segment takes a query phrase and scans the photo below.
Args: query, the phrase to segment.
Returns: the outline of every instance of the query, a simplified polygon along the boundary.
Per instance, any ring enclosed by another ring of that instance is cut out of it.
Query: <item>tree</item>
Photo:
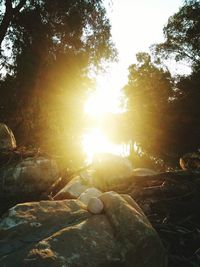
[[[197,0],[189,0],[184,2],[184,4],[177,13],[170,17],[167,24],[164,28],[165,42],[154,46],[154,52],[156,57],[162,59],[160,60],[174,58],[178,61],[183,60],[190,63],[192,70],[191,74],[187,76],[183,76],[176,77],[176,85],[178,94],[175,100],[171,104],[171,111],[173,115],[171,119],[171,124],[173,124],[173,138],[175,141],[176,148],[178,153],[184,153],[193,151],[198,149],[200,145],[199,139],[200,129],[199,130],[200,112],[199,106],[200,98],[200,81],[199,77],[200,73],[200,2]]]
[[[0,14],[1,16],[0,33],[0,48],[5,37],[9,27],[11,23],[20,13],[21,9],[25,6],[26,2],[26,0],[22,0],[17,3],[16,2],[18,1],[6,0],[5,1],[5,10],[4,14]],[[2,5],[2,1],[0,1],[0,5]],[[15,4],[14,8],[13,5],[13,4]]]
[[[57,1],[49,0],[29,0],[16,18],[12,20],[6,39],[11,46],[12,51],[11,59],[7,61],[7,76],[1,81],[0,88],[0,93],[1,119],[9,123],[18,135],[22,137],[22,132],[26,133],[26,140],[32,137],[32,143],[38,141],[46,141],[50,137],[49,143],[52,143],[52,136],[56,137],[58,136],[70,145],[74,142],[78,143],[77,137],[83,124],[81,118],[83,117],[82,110],[86,92],[91,86],[92,81],[88,77],[88,73],[92,66],[96,69],[104,61],[113,59],[115,54],[111,38],[109,21],[106,16],[106,12],[101,0],[87,0],[81,1],[61,0]],[[57,142],[53,140],[54,145]],[[8,100],[9,95],[12,97]]]
[[[129,136],[135,141],[140,144],[142,148],[148,155],[163,159],[172,165],[177,166],[179,157],[185,153],[193,151],[198,149],[200,145],[199,139],[200,131],[199,125],[200,117],[200,108],[199,110],[200,94],[199,89],[200,81],[200,2],[196,0],[188,0],[184,4],[177,13],[170,17],[167,24],[164,28],[165,41],[152,47],[152,55],[156,60],[156,64],[152,62],[150,56],[142,53],[137,56],[138,62],[129,68],[129,80],[124,90],[128,100],[128,109],[127,116],[128,120]],[[172,79],[169,71],[165,68],[159,66],[167,59],[173,59],[180,61],[188,62],[192,68],[192,73],[187,76],[177,76]]]
[[[167,24],[164,28],[163,32],[165,37],[165,42],[154,46],[156,55],[165,58],[175,57],[177,61],[181,60],[185,60],[190,62],[193,67],[200,65],[200,4],[199,0],[187,0],[177,13],[170,17]]]
[[[170,101],[174,96],[174,86],[173,81],[169,72],[158,66],[153,63],[149,54],[145,53],[139,53],[137,56],[137,63],[130,66],[129,69],[129,76],[128,83],[124,88],[124,92],[127,98],[127,112],[129,135],[129,140],[132,140],[141,146],[149,155],[161,158],[167,158],[169,153],[170,143],[169,133]]]
[[[195,151],[200,148],[200,142],[199,138],[200,134],[200,128],[199,124],[200,120],[200,110],[199,106],[200,100],[200,71],[194,69],[191,74],[186,77],[185,76],[179,77],[179,81],[177,83],[177,87],[179,91],[179,95],[172,105],[172,108],[174,116],[174,131],[176,131],[175,135],[177,140],[177,150],[182,151],[182,154],[189,152]]]

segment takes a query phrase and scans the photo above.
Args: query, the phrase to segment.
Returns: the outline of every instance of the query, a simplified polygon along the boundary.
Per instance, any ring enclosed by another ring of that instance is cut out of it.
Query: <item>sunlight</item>
[[[122,96],[121,89],[125,83],[124,79],[121,77],[120,73],[120,69],[115,66],[113,66],[113,67],[108,74],[100,75],[96,78],[97,82],[96,91],[91,94],[86,102],[84,110],[86,114],[87,114],[97,119],[103,116],[107,114],[105,113],[121,113],[125,110],[124,109],[121,105],[120,100]]]
[[[97,77],[97,85],[96,89],[88,98],[86,102],[84,110],[86,114],[90,117],[92,117],[95,122],[95,127],[89,129],[83,136],[83,149],[86,155],[87,163],[92,162],[93,156],[98,153],[109,153],[117,155],[122,155],[126,154],[122,145],[118,144],[114,144],[109,140],[107,138],[107,133],[100,126],[108,114],[117,113],[121,113],[125,111],[121,104],[121,95],[122,97],[121,89],[123,86],[124,81],[119,74],[119,69],[115,67],[107,74],[101,75]]]
[[[119,145],[111,143],[106,137],[105,133],[103,132],[101,128],[97,127],[95,128],[94,128],[83,135],[83,147],[85,154],[86,152],[87,159],[87,163],[91,163],[93,158],[95,154],[102,153],[109,153],[122,156],[128,156],[129,152],[123,145]]]

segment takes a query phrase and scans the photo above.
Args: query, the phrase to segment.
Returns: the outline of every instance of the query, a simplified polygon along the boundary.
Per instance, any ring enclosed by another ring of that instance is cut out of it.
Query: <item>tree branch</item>
[[[14,8],[12,6],[12,0],[5,0],[5,5],[6,9],[1,23],[0,26],[0,49],[2,44],[2,43],[6,35],[7,31],[14,16],[18,15],[22,7],[25,5],[26,1],[27,0],[21,0],[19,4]]]
[[[12,0],[6,0],[5,7],[6,5],[6,12],[12,11]]]
[[[22,8],[23,8],[26,3],[26,0],[21,0],[19,4],[14,8],[14,13],[15,15],[19,13],[21,9]]]
[[[5,7],[6,5],[6,8],[4,16],[0,26],[0,48],[1,46],[1,45],[5,36],[10,23],[13,17],[13,13],[12,2],[11,0],[6,0]]]

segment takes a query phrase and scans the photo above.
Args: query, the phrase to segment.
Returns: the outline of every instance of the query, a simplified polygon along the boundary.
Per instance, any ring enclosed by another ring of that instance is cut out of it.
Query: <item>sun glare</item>
[[[121,145],[117,144],[114,144],[107,139],[106,135],[102,130],[101,128],[96,127],[84,134],[83,139],[83,149],[87,156],[87,162],[90,163],[91,163],[93,158],[95,154],[102,153],[109,153],[122,156],[128,156],[129,152],[128,150],[125,150],[125,147]]]
[[[113,1],[112,9],[109,5],[109,1],[105,0],[107,10],[112,26],[112,38],[118,50],[118,63],[114,63],[108,73],[108,74],[97,77],[97,86],[96,91],[89,96],[85,106],[85,113],[95,121],[95,125],[99,127],[109,113],[121,113],[125,110],[120,106],[121,88],[127,83],[128,77],[128,66],[134,63],[136,52],[145,51],[149,52],[149,46],[157,42],[162,42],[163,38],[162,27],[167,21],[169,16],[181,5],[181,0],[170,0],[166,2],[156,0],[152,2],[147,0],[144,1],[120,0]],[[102,128],[92,128],[92,125],[83,138],[83,146],[88,160],[91,160],[95,153],[111,153],[121,155],[125,152],[123,146],[112,144],[106,137],[106,132],[103,133]],[[140,150],[135,143],[134,150],[140,153]],[[151,14],[157,14],[155,16]],[[147,19],[149,23],[146,23]]]
[[[124,111],[124,110],[121,106],[120,99],[122,95],[121,90],[121,89],[124,84],[124,80],[121,76],[119,72],[119,69],[115,66],[111,71],[109,74],[101,75],[96,78],[97,80],[97,84],[95,92],[94,92],[89,96],[87,101],[86,102],[84,110],[85,110],[85,113],[97,119],[107,114],[108,113],[120,113]]]
[[[121,113],[125,110],[121,106],[120,99],[122,94],[121,89],[123,85],[123,81],[120,76],[116,69],[112,69],[114,70],[107,75],[99,76],[97,78],[97,85],[96,89],[88,98],[86,102],[84,112],[90,117],[92,117],[95,122],[96,126],[88,129],[86,133],[83,136],[83,148],[87,158],[87,162],[91,162],[95,154],[100,153],[109,153],[117,155],[124,155],[124,147],[118,144],[112,143],[107,137],[106,130],[99,127],[108,114],[117,113]],[[112,125],[109,126],[112,127]]]

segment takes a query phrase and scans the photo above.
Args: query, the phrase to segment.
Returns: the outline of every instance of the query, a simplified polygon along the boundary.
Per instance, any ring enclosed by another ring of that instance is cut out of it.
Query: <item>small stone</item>
[[[104,207],[103,203],[100,199],[96,197],[92,197],[92,199],[91,197],[87,206],[87,210],[90,212],[94,214],[98,214],[102,213]]]
[[[85,204],[86,205],[88,205],[89,201],[92,197],[99,197],[102,193],[101,191],[93,187],[91,188],[89,188],[82,193],[79,197],[78,200],[79,200]]]

